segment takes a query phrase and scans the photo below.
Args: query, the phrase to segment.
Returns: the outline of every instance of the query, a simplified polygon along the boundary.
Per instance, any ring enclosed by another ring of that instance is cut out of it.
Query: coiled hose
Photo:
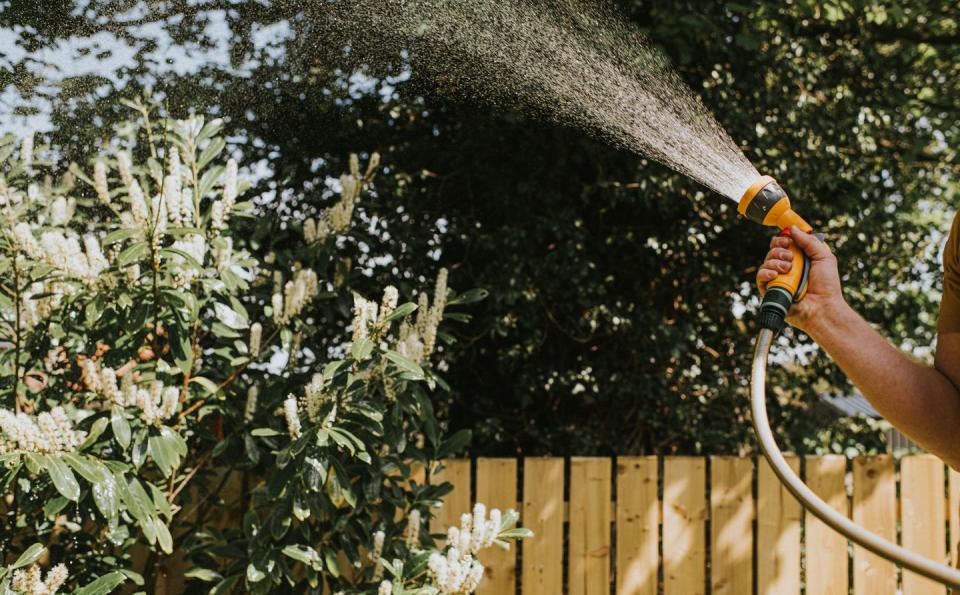
[[[796,475],[787,463],[776,443],[767,415],[765,393],[767,357],[775,334],[773,330],[762,328],[757,337],[752,367],[751,385],[752,413],[753,424],[763,453],[780,481],[803,506],[823,522],[850,540],[877,555],[914,572],[953,588],[960,588],[960,571],[945,564],[936,562],[888,541],[870,532],[839,513],[820,498]]]

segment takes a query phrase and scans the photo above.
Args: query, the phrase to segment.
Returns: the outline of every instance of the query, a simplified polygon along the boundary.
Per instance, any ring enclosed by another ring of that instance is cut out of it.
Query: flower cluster
[[[279,291],[273,294],[271,304],[274,321],[278,324],[286,324],[296,318],[307,304],[316,296],[318,289],[318,279],[316,273],[309,269],[300,269],[295,273],[294,278],[286,283],[282,295]]]
[[[300,438],[302,434],[302,429],[299,416],[297,398],[290,394],[285,400],[283,406],[283,411],[289,434],[294,439]]]
[[[10,586],[14,592],[24,595],[55,595],[68,578],[68,568],[63,564],[59,564],[51,568],[47,573],[46,580],[42,578],[40,567],[34,563],[27,570],[21,569],[14,572]]]
[[[80,280],[88,284],[94,284],[109,265],[97,238],[91,235],[84,237],[82,248],[80,239],[72,232],[66,233],[60,230],[49,230],[42,233],[38,243],[29,225],[21,221],[14,226],[13,234],[19,248],[29,257],[38,261],[45,262],[55,269],[70,277]]]
[[[419,295],[417,315],[415,325],[405,320],[401,325],[395,348],[397,352],[416,363],[420,363],[429,358],[435,349],[438,328],[443,319],[443,314],[446,304],[448,270],[441,267],[437,277],[432,305],[425,291]]]
[[[324,212],[323,217],[318,220],[311,218],[305,220],[303,226],[304,239],[308,244],[323,240],[331,235],[343,233],[350,227],[354,209],[365,184],[380,165],[380,154],[375,152],[370,157],[365,174],[361,177],[359,169],[359,159],[356,154],[350,155],[350,174],[340,176],[340,200]]]
[[[104,397],[107,402],[120,407],[135,407],[140,409],[143,421],[148,424],[156,425],[173,416],[178,410],[180,391],[176,386],[166,386],[159,380],[152,381],[143,386],[138,385],[134,380],[134,374],[129,370],[124,371],[118,382],[116,371],[107,367],[99,368],[92,359],[86,358],[82,364],[84,382],[90,390]]]
[[[470,594],[475,591],[484,575],[484,567],[475,557],[479,551],[492,545],[497,541],[505,526],[499,509],[491,509],[489,518],[486,517],[486,507],[481,503],[477,503],[472,514],[468,513],[462,514],[460,527],[450,527],[447,534],[447,545],[446,552],[435,552],[430,555],[428,562],[429,575],[440,595]],[[514,517],[515,513],[509,512],[508,518]]]
[[[15,413],[0,408],[0,454],[16,451],[47,453],[72,452],[76,450],[86,437],[86,433],[75,429],[65,410],[58,406],[47,412],[40,413],[35,418],[25,413]]]

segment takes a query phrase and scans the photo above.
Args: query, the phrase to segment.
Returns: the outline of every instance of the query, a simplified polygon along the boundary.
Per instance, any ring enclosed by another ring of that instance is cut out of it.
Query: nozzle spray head
[[[793,225],[797,225],[801,230],[808,233],[812,231],[812,227],[791,208],[789,197],[777,182],[771,176],[762,176],[747,189],[739,202],[738,212],[750,220],[763,225],[786,229]]]

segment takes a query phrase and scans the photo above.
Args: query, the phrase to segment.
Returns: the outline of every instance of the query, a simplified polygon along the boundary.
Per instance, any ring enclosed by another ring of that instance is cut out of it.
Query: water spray
[[[790,306],[803,298],[806,292],[810,266],[809,258],[795,244],[791,242],[792,267],[789,273],[779,275],[768,284],[758,315],[759,332],[756,339],[751,378],[751,405],[752,421],[762,452],[779,480],[804,507],[823,522],[850,540],[877,555],[914,572],[953,588],[960,588],[960,570],[927,558],[869,532],[838,512],[814,493],[789,466],[777,444],[767,416],[765,388],[767,359],[773,339],[782,328]],[[807,233],[811,233],[814,229],[792,209],[789,197],[774,179],[764,175],[750,186],[741,198],[738,210],[741,215],[759,224],[779,228],[782,235],[788,236],[792,225]]]

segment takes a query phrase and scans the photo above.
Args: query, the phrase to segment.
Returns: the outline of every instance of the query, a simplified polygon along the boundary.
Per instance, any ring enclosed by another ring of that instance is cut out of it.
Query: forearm
[[[953,467],[960,465],[960,394],[950,380],[937,369],[920,364],[911,360],[879,334],[845,303],[841,302],[834,307],[825,308],[805,330],[834,360],[883,417],[923,447],[942,458]]]

